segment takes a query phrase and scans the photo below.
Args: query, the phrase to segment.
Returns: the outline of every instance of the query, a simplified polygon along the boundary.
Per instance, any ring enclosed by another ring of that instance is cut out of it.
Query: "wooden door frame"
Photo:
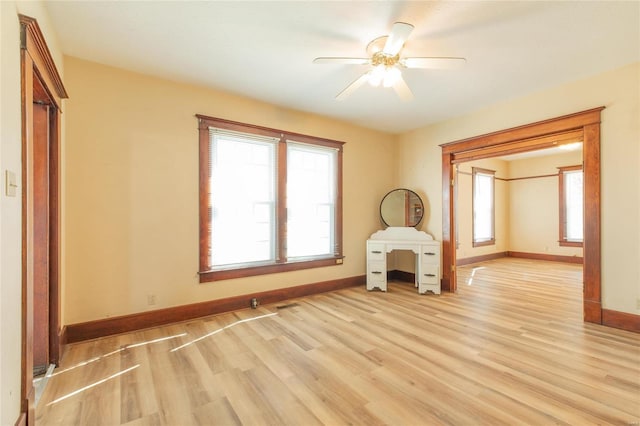
[[[33,102],[46,102],[50,107],[49,142],[49,195],[50,203],[49,220],[50,224],[49,247],[49,303],[50,307],[49,322],[49,346],[50,362],[58,363],[61,351],[60,296],[60,185],[61,100],[68,97],[52,57],[36,20],[24,15],[18,15],[20,23],[22,142],[22,313],[21,412],[17,424],[34,424],[33,351],[33,289],[33,247],[38,242],[34,239],[33,222],[33,215],[29,213],[33,206]]]
[[[576,140],[579,136],[583,142],[584,190],[584,223],[589,225],[584,227],[583,264],[583,274],[584,286],[583,295],[584,321],[602,324],[601,289],[600,180],[600,132],[601,112],[605,107],[599,107],[593,109],[521,126],[439,145],[442,149],[442,166],[443,268],[442,289],[455,292],[457,288],[456,275],[456,263],[454,189],[454,165],[460,162],[530,151],[552,147],[564,141]]]

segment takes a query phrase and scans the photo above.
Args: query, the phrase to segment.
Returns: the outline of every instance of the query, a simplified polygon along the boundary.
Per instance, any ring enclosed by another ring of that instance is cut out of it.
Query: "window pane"
[[[493,231],[493,213],[494,209],[493,184],[494,175],[479,173],[474,173],[473,200],[473,218],[474,222],[473,227],[473,242],[480,242],[489,241],[494,238]]]
[[[333,254],[334,248],[335,222],[336,176],[336,150],[323,147],[316,147],[288,142],[287,148],[288,161],[287,166],[287,257],[291,258]]]
[[[211,233],[211,266],[216,267],[226,265],[253,262],[273,261],[275,257],[275,148],[274,143],[214,133],[211,138],[212,146],[211,195],[212,216]]]
[[[583,171],[574,171],[572,172],[565,172],[564,179],[565,206],[566,230],[565,234],[567,241],[574,241],[579,242],[583,240]]]

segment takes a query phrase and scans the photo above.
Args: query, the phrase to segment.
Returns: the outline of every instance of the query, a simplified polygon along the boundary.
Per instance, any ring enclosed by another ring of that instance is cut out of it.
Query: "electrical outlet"
[[[250,301],[250,306],[252,309],[256,309],[257,308],[259,303],[257,298],[252,298]]]
[[[155,294],[151,294],[147,295],[147,304],[150,305],[154,305],[157,303],[157,299]]]
[[[16,189],[18,186],[16,182],[16,175],[13,171],[6,170],[5,177],[5,192],[6,196],[11,197],[15,197],[16,195]]]

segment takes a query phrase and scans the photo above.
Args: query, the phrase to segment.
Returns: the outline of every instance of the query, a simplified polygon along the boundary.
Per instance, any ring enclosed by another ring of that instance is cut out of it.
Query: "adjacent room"
[[[34,425],[421,424],[637,424],[640,420],[640,3],[635,1],[512,2],[410,1],[345,2],[253,1],[83,1],[7,0],[0,2],[0,177],[0,425]]]

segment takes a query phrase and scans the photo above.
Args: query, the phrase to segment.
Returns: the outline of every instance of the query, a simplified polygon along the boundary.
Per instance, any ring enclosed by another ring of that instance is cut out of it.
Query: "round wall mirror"
[[[403,188],[399,188],[391,191],[384,196],[380,205],[380,215],[384,224],[389,227],[414,227],[418,225],[423,218],[424,210],[424,205],[420,197],[413,191]]]

